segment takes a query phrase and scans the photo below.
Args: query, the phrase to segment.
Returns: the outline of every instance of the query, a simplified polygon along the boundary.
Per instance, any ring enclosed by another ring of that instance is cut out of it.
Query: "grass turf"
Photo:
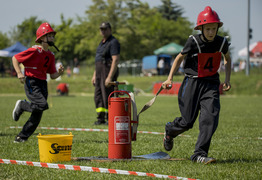
[[[232,89],[225,96],[221,96],[221,109],[219,125],[217,130],[213,137],[210,150],[209,155],[217,159],[217,163],[209,165],[195,164],[188,160],[174,161],[153,160],[121,162],[97,162],[81,161],[59,162],[57,163],[135,171],[169,175],[191,178],[206,179],[261,179],[262,175],[262,142],[261,138],[262,96],[261,69],[251,70],[250,76],[246,76],[244,72],[236,73],[232,73],[231,79]],[[63,75],[62,82],[70,83],[70,96],[66,97],[61,97],[55,96],[55,87],[60,82],[56,81],[49,82],[49,91],[51,95],[48,100],[50,107],[44,114],[39,127],[87,128],[106,129],[108,126],[93,126],[96,117],[93,96],[94,87],[90,84],[92,73],[89,68],[82,67],[80,76],[68,78]],[[25,144],[13,144],[14,137],[18,134],[21,129],[10,129],[9,126],[23,126],[30,114],[24,113],[18,122],[14,122],[11,117],[11,114],[17,99],[24,99],[25,97],[22,85],[18,82],[17,78],[2,78],[0,84],[0,159],[6,159],[39,162],[38,142],[37,137],[38,133],[47,134],[68,134],[68,131],[49,130],[37,129],[35,133]],[[75,171],[52,169],[15,165],[0,164],[0,179],[122,179],[153,179],[149,177],[142,177]],[[140,122],[138,130],[158,132],[164,132],[164,126],[166,122],[171,121],[179,114],[176,96],[159,96],[153,106],[148,110],[140,115]],[[72,131],[74,136],[73,140],[72,157],[107,156],[108,136],[106,132],[88,132]],[[192,155],[198,134],[198,123],[197,120],[192,130],[183,133],[191,137],[176,137],[174,145],[174,149],[168,153],[171,157],[187,159]],[[152,153],[160,151],[164,151],[163,144],[163,136],[150,134],[138,134],[137,142],[132,142],[132,152],[133,156]],[[119,81],[125,80],[146,92],[150,92],[154,82],[166,80],[166,76],[143,77],[120,76]],[[140,96],[136,97],[138,110],[154,96]],[[175,76],[174,81],[182,82],[183,76]],[[221,72],[221,82],[224,78],[224,74]]]
[[[262,163],[262,142],[261,138],[262,96],[221,96],[221,109],[219,125],[217,130],[212,140],[209,155],[217,159],[217,163],[208,165],[196,164],[188,160],[174,161],[155,160],[120,162],[97,162],[81,161],[59,162],[63,164],[67,164],[115,169],[144,172],[177,176],[190,178],[207,179],[261,179],[262,175],[261,171]],[[0,159],[7,159],[39,162],[38,142],[37,137],[38,133],[47,134],[68,134],[68,131],[49,130],[37,129],[35,133],[26,143],[18,144],[13,143],[14,138],[21,129],[10,129],[9,126],[22,126],[29,117],[29,113],[24,113],[18,122],[12,121],[11,114],[16,100],[24,98],[26,96],[17,94],[18,95],[2,95],[0,98],[0,119],[1,123],[0,132]],[[52,95],[48,99],[51,108],[45,112],[39,127],[56,127],[87,128],[106,129],[108,126],[93,126],[96,117],[93,96],[88,96],[72,95],[68,97],[60,97]],[[0,179],[113,179],[153,179],[149,177],[142,177],[75,171],[52,169],[15,165],[0,164]],[[159,96],[154,105],[140,116],[140,122],[138,130],[159,132],[163,132],[165,123],[174,119],[179,113],[176,96]],[[106,132],[85,132],[73,131],[74,139],[73,137],[72,157],[107,156],[108,136]],[[197,120],[192,130],[183,133],[191,137],[177,137],[174,141],[174,146],[173,150],[167,153],[174,158],[183,158],[188,159],[193,153],[198,134],[198,123]],[[163,147],[163,135],[139,134],[136,142],[132,142],[132,156],[152,153],[160,151],[165,151]],[[137,96],[136,100],[139,111],[145,103],[150,100],[153,96]]]

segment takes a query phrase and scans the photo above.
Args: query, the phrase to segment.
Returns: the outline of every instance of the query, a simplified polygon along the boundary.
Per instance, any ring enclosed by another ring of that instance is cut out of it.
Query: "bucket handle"
[[[118,90],[116,91],[111,92],[109,96],[108,97],[108,103],[110,103],[110,98],[113,94],[118,93],[123,93],[129,96],[130,99],[131,97],[127,91],[119,90]]]

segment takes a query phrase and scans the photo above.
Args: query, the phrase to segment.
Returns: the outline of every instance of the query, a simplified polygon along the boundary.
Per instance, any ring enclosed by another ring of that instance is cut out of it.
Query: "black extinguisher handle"
[[[124,82],[113,81],[115,82],[110,82],[109,85],[112,86],[113,84],[114,88],[114,91],[118,91],[118,85],[121,84],[127,84]],[[118,95],[120,94],[116,93],[115,92],[114,97],[118,97]]]

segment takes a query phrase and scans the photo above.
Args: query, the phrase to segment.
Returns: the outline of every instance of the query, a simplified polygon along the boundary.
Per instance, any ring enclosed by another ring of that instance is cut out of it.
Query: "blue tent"
[[[17,43],[13,45],[4,49],[0,50],[0,56],[5,57],[11,57],[18,53],[19,53],[27,49],[28,48],[24,46],[19,42],[15,42]]]

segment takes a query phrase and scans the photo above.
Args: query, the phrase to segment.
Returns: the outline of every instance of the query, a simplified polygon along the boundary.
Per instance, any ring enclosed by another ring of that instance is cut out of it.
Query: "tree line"
[[[104,21],[110,22],[112,26],[112,33],[121,42],[121,60],[140,59],[144,56],[153,54],[154,50],[162,46],[171,42],[174,42],[183,46],[188,38],[190,34],[194,33],[193,28],[195,24],[189,22],[187,18],[183,17],[184,9],[180,6],[170,0],[161,0],[162,4],[158,7],[150,7],[148,3],[141,2],[140,0],[92,0],[92,5],[87,8],[84,17],[80,17],[64,19],[63,13],[61,16],[61,24],[52,24],[52,26],[57,33],[55,41],[56,46],[61,50],[58,53],[54,48],[56,59],[60,59],[64,63],[69,64],[75,56],[81,61],[86,61],[89,63],[94,63],[94,60],[96,49],[101,39],[99,32],[99,25]],[[31,18],[26,19],[9,33],[10,37],[0,32],[0,48],[2,49],[15,42],[19,41],[27,47],[29,47],[35,44],[35,35],[37,28],[46,20],[38,20],[36,16],[29,17]],[[219,33],[223,35],[228,35],[228,32],[223,31]]]

